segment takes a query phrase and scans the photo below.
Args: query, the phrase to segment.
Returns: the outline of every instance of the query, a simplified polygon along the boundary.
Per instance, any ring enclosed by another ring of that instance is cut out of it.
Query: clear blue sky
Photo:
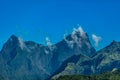
[[[119,38],[120,32],[120,1],[118,0],[0,0],[0,46],[2,46],[5,41],[10,37],[10,35],[14,34],[18,36],[20,36],[25,40],[30,40],[35,41],[39,43],[45,44],[45,37],[49,37],[50,38],[52,43],[54,43],[58,42],[63,39],[63,35],[67,32],[68,33],[72,32],[73,27],[77,27],[77,24],[81,25],[84,30],[85,31],[89,34],[90,40],[93,42],[91,39],[91,34],[95,34],[102,37],[102,40],[98,48],[99,49],[107,45],[113,40],[120,41],[120,36]]]

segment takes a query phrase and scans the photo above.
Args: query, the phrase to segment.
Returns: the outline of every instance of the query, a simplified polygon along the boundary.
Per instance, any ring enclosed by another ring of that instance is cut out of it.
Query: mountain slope
[[[51,54],[47,55],[44,50],[44,49],[48,48],[46,47],[41,45],[30,41],[26,42],[24,42],[19,38],[15,37],[17,36],[12,35],[8,41],[7,41],[3,47],[3,49],[1,51],[0,60],[1,58],[0,66],[1,66],[0,70],[0,74],[6,78],[13,80],[20,79],[18,80],[31,79],[44,79],[48,76],[50,75],[49,71],[47,71],[47,68],[44,68],[48,66],[51,56]],[[29,74],[29,78],[28,76]]]
[[[61,66],[54,72],[55,73],[51,75],[48,79],[51,79],[53,76],[58,77],[59,77],[59,75],[55,76],[55,75],[60,73],[60,72],[64,70],[67,65],[70,65],[70,63],[75,63],[73,64],[77,63],[78,60],[81,59],[81,63],[82,62],[89,59],[90,58],[81,54],[77,55],[74,55],[63,62]],[[68,68],[71,69],[72,69],[72,65],[71,67]]]
[[[53,77],[58,77],[62,75],[70,75],[83,74],[88,75],[95,74],[99,74],[107,71],[111,71],[115,69],[120,69],[120,42],[113,41],[111,44],[97,52],[96,51],[96,55],[91,58],[87,59],[82,62],[81,63],[81,59],[78,60],[77,63],[71,62],[73,63],[68,64],[65,68],[65,69],[55,76]],[[69,68],[70,66],[70,70]]]
[[[120,42],[113,41],[111,44],[97,52],[97,55],[93,57],[93,59],[95,62],[95,63],[96,69],[95,67],[96,73],[100,73],[106,71],[111,71],[115,68],[120,69]]]
[[[56,69],[57,70],[63,62],[74,55],[78,55],[82,54],[87,56],[90,57],[91,57],[96,54],[94,53],[96,52],[94,48],[92,46],[89,40],[89,38],[87,34],[88,33],[86,33],[80,28],[76,29],[72,32],[72,34],[65,37],[64,40],[63,40],[60,42],[56,44],[55,43],[56,49],[54,52],[53,57],[51,61],[53,65],[52,64],[53,69]],[[53,64],[56,63],[58,64]]]
[[[14,80],[35,80],[39,79],[42,80],[46,79],[52,75],[57,71],[55,70],[61,69],[61,66],[65,65],[70,62],[76,62],[70,57],[83,57],[83,55],[89,57],[93,56],[95,52],[95,50],[92,46],[90,42],[87,34],[80,28],[78,28],[73,31],[71,35],[66,36],[63,40],[58,43],[53,45],[49,45],[45,46],[31,41],[24,41],[20,38],[15,36],[16,35],[12,35],[4,45],[0,53],[0,75],[7,79]],[[79,56],[80,55],[82,56]]]
[[[97,75],[88,75],[90,76],[86,75],[68,75],[60,76],[60,77],[56,79],[51,79],[54,80],[120,80],[120,71],[119,70],[115,70],[117,71],[107,72]]]

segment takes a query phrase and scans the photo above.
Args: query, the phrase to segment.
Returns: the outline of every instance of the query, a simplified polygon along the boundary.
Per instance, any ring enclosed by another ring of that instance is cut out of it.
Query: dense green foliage
[[[108,72],[97,75],[88,75],[90,76],[84,75],[68,75],[60,76],[60,77],[56,79],[51,79],[54,80],[120,80],[120,71],[116,70],[118,71]]]

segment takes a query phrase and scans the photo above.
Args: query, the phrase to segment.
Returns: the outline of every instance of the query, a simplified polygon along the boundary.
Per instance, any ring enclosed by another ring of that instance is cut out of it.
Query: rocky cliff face
[[[75,62],[73,58],[70,57],[77,57],[76,62],[77,60],[77,59],[81,58],[81,63],[84,59],[84,55],[85,56],[85,60],[90,57],[94,55],[95,51],[90,42],[88,36],[82,29],[83,28],[77,28],[79,29],[74,29],[74,30],[71,35],[66,36],[63,40],[56,44],[52,45],[46,46],[30,41],[24,41],[20,38],[15,36],[16,35],[12,35],[4,45],[0,53],[0,75],[9,80],[38,80],[38,79],[42,80],[46,79],[59,69],[63,64],[67,64],[69,62]]]
[[[98,73],[99,73],[107,71],[111,71],[115,68],[120,69],[120,42],[113,41],[111,44],[97,52],[97,55],[93,57],[94,63],[96,64],[93,64],[97,67],[95,69],[97,74]]]
[[[49,70],[48,72],[45,66],[48,66],[50,59],[52,55],[53,54],[48,54],[48,55],[46,54],[44,49],[48,49],[49,48],[42,45],[29,41],[25,42],[21,39],[13,35],[12,35],[9,40],[5,43],[2,50],[1,51],[0,60],[1,58],[0,66],[3,66],[0,69],[0,74],[6,78],[11,79],[9,80],[13,80],[20,79],[18,80],[29,79],[44,79],[48,76],[50,75]]]
[[[15,36],[16,35],[12,35],[8,40],[3,46],[2,50],[0,52],[0,76],[8,80],[42,80],[58,77],[62,75],[82,74],[86,74],[89,75],[94,74],[98,74],[107,71],[112,71],[118,69],[120,69],[120,42],[113,41],[111,44],[104,48],[96,52],[95,50],[90,43],[88,35],[81,29],[83,28],[79,28],[73,30],[72,34],[65,36],[63,40],[53,45],[44,46],[44,45],[36,43],[32,41],[24,41],[20,38]]]
[[[56,49],[57,50],[54,50],[52,59],[51,63],[52,62],[51,64],[53,64],[52,67],[54,69],[58,69],[61,64],[66,60],[74,55],[84,55],[88,57],[93,57],[91,56],[95,55],[96,51],[95,50],[92,46],[89,40],[87,33],[85,33],[81,28],[77,28],[79,29],[74,30],[71,35],[66,36],[62,41],[56,44],[55,43]]]
[[[119,71],[120,67],[120,42],[113,41],[111,44],[97,52],[96,51],[96,55],[91,58],[87,58],[87,57],[82,58],[80,57],[78,61],[77,62],[77,63],[72,62],[68,63],[68,64],[63,71],[62,71],[53,77],[54,78],[58,77],[62,75],[68,75],[79,74],[83,74],[87,75],[85,74],[89,75],[94,74],[98,74],[108,71],[113,71],[114,69],[118,69]]]

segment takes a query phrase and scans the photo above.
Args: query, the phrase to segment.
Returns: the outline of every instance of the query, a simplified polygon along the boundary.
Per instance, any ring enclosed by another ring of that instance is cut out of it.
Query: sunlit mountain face
[[[53,78],[54,79],[60,77],[58,76],[71,75],[77,75],[81,74],[88,75],[96,75],[106,72],[111,72],[115,70],[119,70],[120,68],[120,64],[118,63],[120,63],[119,59],[120,51],[119,52],[120,46],[120,42],[113,41],[112,43],[111,41],[111,44],[104,48],[96,52],[96,56],[95,54],[92,58],[80,57],[78,61],[79,62],[74,63],[76,62],[69,62],[66,66],[64,70],[56,74]]]
[[[69,79],[69,77],[72,79],[76,78],[80,78],[80,80],[95,79],[113,79],[113,77],[117,77],[114,79],[118,80],[119,76],[120,64],[120,39],[119,35],[120,25],[120,0],[115,1],[111,0],[107,1],[103,0],[99,1],[77,0],[78,1],[72,0],[62,0],[58,1],[52,0],[53,1],[43,0],[1,0],[0,3],[0,80],[48,80],[53,79],[57,80],[61,79]],[[105,77],[106,74],[106,78]]]
[[[95,42],[95,47],[98,51],[99,50],[107,45],[113,40],[120,41],[119,34],[120,26],[119,22],[120,24],[120,2],[119,0],[115,1],[111,0],[107,1],[107,0],[96,1],[92,0],[93,1],[83,0],[72,1],[74,0],[67,1],[61,0],[62,1],[58,1],[52,0],[54,1],[44,0],[16,0],[1,0],[0,3],[0,48],[1,50],[3,45],[9,37],[13,34],[22,38],[26,41],[30,41],[29,40],[36,42],[40,44],[46,44],[45,42],[45,38],[48,37],[51,41],[54,44],[62,40],[63,39],[63,35],[67,33],[67,34],[71,34],[73,28],[77,28],[79,25],[83,26],[84,30],[88,33],[91,43],[94,44],[94,42],[92,39],[91,35],[95,34],[96,35],[101,37],[101,41],[99,44],[98,40],[99,41],[98,39],[94,41],[98,42],[98,47],[96,43]],[[94,38],[95,40],[95,35]]]
[[[74,57],[73,59],[70,57],[76,56],[79,60],[79,57],[80,57],[84,56],[88,58],[94,56],[96,51],[95,50],[92,46],[89,40],[87,33],[86,34],[80,26],[79,28],[73,31],[72,34],[71,34],[67,36],[61,41],[53,45],[49,45],[45,46],[41,44],[36,43],[31,41],[24,41],[20,38],[14,35],[12,35],[4,45],[2,49],[0,54],[1,64],[0,63],[1,69],[0,68],[1,72],[0,74],[5,78],[7,77],[9,79],[46,79],[56,72],[64,62],[66,65],[69,61],[68,59],[71,58],[70,61],[75,62],[74,61]],[[68,62],[66,62],[64,61],[68,60]],[[79,56],[80,54],[82,56]],[[76,60],[77,62],[77,59]]]
[[[6,79],[15,80],[40,80],[45,80],[56,79],[60,77],[60,76],[69,75],[79,75],[77,74],[86,75],[97,75],[101,73],[109,71],[118,70],[120,69],[119,63],[120,63],[119,59],[120,47],[120,43],[116,41],[113,41],[111,44],[104,48],[98,51],[95,50],[90,41],[88,35],[82,28],[83,27],[78,27],[77,29],[73,29],[73,31],[71,34],[64,36],[63,40],[55,44],[51,44],[50,40],[47,38],[46,37],[47,46],[31,41],[23,41],[21,38],[14,35],[11,35],[10,37],[3,46],[1,51],[0,52],[0,73],[1,79],[6,80]]]

